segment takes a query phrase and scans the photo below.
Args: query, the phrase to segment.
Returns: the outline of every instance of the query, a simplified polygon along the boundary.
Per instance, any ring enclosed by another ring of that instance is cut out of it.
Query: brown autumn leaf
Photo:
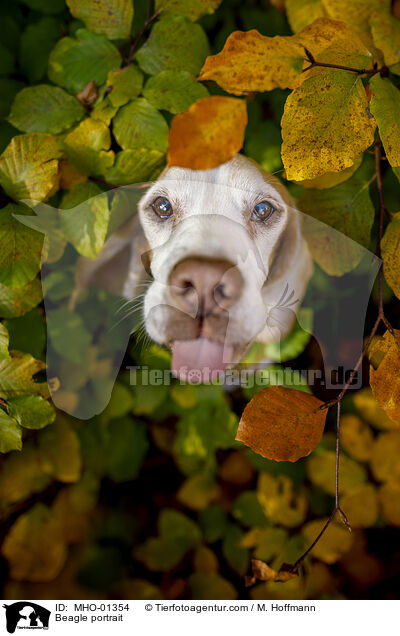
[[[370,384],[375,399],[380,406],[394,422],[400,423],[400,330],[394,330],[394,336],[387,330],[383,337],[375,340],[371,346],[369,351],[370,367]]]
[[[279,386],[261,389],[247,405],[240,420],[236,438],[264,457],[278,461],[287,461],[296,462],[299,458],[309,455],[321,439],[324,427],[327,411],[318,409],[324,403],[311,395],[304,392]]]
[[[343,23],[325,18],[319,18],[295,35],[268,37],[262,35],[255,29],[246,32],[235,31],[228,37],[221,52],[207,58],[199,76],[200,81],[214,80],[227,92],[238,95],[244,92],[258,91],[262,92],[278,88],[295,88],[307,75],[301,76],[303,68],[310,65],[305,60],[305,48],[311,51],[315,58],[337,40],[346,41],[347,47],[365,53],[365,48],[356,34]]]
[[[88,107],[94,103],[97,98],[98,94],[97,88],[94,80],[92,80],[75,96],[78,100],[83,106]]]
[[[284,563],[278,571],[270,567],[268,564],[261,560],[256,559],[252,559],[251,563],[252,567],[252,576],[245,576],[245,583],[247,587],[253,585],[257,581],[264,581],[285,582],[291,579],[298,577],[298,573],[294,566],[289,564]]]
[[[229,97],[211,96],[197,100],[187,111],[176,115],[172,121],[168,141],[168,152],[167,159],[169,165],[201,170],[211,169],[231,159],[242,148],[247,120],[246,104],[244,100]]]

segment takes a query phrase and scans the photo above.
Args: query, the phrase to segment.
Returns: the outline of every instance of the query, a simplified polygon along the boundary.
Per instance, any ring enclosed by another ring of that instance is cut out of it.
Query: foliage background
[[[296,560],[329,515],[334,503],[334,439],[331,415],[322,442],[309,457],[294,464],[263,459],[234,440],[238,419],[251,393],[242,390],[226,394],[219,387],[187,386],[131,387],[126,371],[121,371],[110,405],[101,416],[84,423],[52,410],[40,373],[45,359],[46,327],[38,280],[41,240],[32,230],[16,229],[11,216],[16,201],[29,194],[65,210],[114,185],[155,178],[165,162],[168,128],[174,115],[208,94],[225,94],[215,84],[200,85],[194,81],[209,53],[219,53],[231,31],[254,29],[267,36],[292,34],[281,3],[226,0],[212,13],[192,22],[187,7],[201,7],[201,2],[169,2],[172,11],[159,15],[140,41],[125,79],[113,70],[124,65],[146,19],[147,2],[135,0],[132,28],[125,12],[114,32],[107,25],[105,37],[78,30],[86,25],[70,13],[63,0],[23,0],[13,3],[1,2],[2,38],[0,45],[0,152],[27,133],[21,152],[28,169],[25,175],[13,174],[4,153],[0,159],[2,194],[0,224],[2,255],[0,262],[0,421],[1,433],[0,498],[3,598],[198,598],[285,598],[394,598],[400,570],[398,531],[400,524],[400,433],[396,424],[377,406],[368,387],[343,401],[342,505],[355,531],[350,535],[342,525],[333,524],[306,562],[302,575],[283,584],[271,582],[243,587],[251,555],[275,566]],[[279,88],[249,99],[244,152],[272,172],[282,171],[280,121],[288,91]],[[144,363],[157,368],[169,368],[169,353],[133,340],[123,364]],[[288,361],[301,368],[315,357],[315,342],[288,341]],[[396,213],[399,181],[385,164],[384,184],[387,207]],[[385,311],[394,326],[400,309],[391,288],[384,286]],[[26,86],[62,86],[63,92],[23,93]],[[375,288],[367,318],[366,334],[375,320],[378,298]],[[59,299],[70,294],[61,280],[55,280],[52,294]],[[93,222],[101,246],[109,224]],[[101,29],[102,19],[93,20],[82,12],[87,28]],[[77,102],[75,97],[93,78],[95,82]],[[83,254],[82,235],[70,241]],[[372,181],[369,193],[377,205],[377,187]],[[304,188],[288,184],[295,196],[301,197]],[[370,247],[374,250],[377,230],[375,220]],[[143,45],[152,29],[152,45]],[[70,1],[70,8],[87,4]],[[130,3],[119,3],[129,12]]]

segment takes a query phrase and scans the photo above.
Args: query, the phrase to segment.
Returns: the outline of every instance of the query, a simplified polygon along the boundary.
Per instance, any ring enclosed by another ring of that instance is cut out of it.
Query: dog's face
[[[150,249],[152,281],[145,296],[144,309],[145,327],[150,337],[159,344],[169,346],[173,353],[173,368],[183,378],[188,369],[222,369],[226,363],[238,361],[250,343],[265,328],[267,312],[265,289],[285,235],[289,232],[297,239],[299,235],[297,213],[290,205],[290,200],[279,182],[265,173],[255,163],[237,154],[232,160],[212,170],[196,171],[175,167],[167,169],[141,200],[139,206],[140,220]]]

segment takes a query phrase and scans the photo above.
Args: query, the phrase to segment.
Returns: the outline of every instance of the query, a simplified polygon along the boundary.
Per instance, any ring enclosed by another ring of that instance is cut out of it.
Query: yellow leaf
[[[155,7],[157,11],[168,11],[172,13],[176,13],[187,17],[194,22],[204,15],[213,13],[221,3],[222,0],[156,0]]]
[[[279,386],[275,386],[259,390],[247,405],[240,420],[236,438],[264,457],[280,461],[289,461],[293,462],[311,453],[322,437],[327,411],[319,408],[323,403],[313,396],[304,392]]]
[[[353,165],[339,172],[328,172],[314,179],[299,181],[296,183],[308,189],[329,189],[346,181],[353,175],[360,166],[362,161],[362,154],[360,157],[356,158]]]
[[[369,27],[369,20],[372,14],[376,11],[380,13],[390,13],[391,0],[322,0],[323,5],[329,17],[333,19],[341,20],[350,25],[357,25],[361,28],[367,31]]]
[[[177,499],[187,507],[194,510],[202,510],[208,507],[211,503],[217,499],[220,493],[220,489],[213,477],[207,474],[206,475],[198,474],[188,478],[179,489],[177,493]]]
[[[400,330],[394,330],[395,336],[392,336],[388,331],[371,346],[369,354],[371,366],[370,367],[370,383],[374,397],[379,405],[395,423],[400,423]]]
[[[92,520],[92,512],[96,505],[98,496],[98,480],[88,473],[78,482],[70,486],[67,486],[60,490],[52,504],[52,510],[62,530],[62,536],[67,543],[75,543],[83,541],[91,526]]]
[[[76,128],[65,137],[64,144],[68,158],[82,173],[92,175],[102,175],[106,169],[110,168],[114,162],[115,155],[113,151],[109,150],[111,143],[110,131],[106,124],[97,119],[87,118],[80,123]]]
[[[324,8],[321,0],[286,0],[286,12],[288,20],[292,30],[296,33],[319,18],[328,16]]]
[[[287,179],[301,181],[318,177],[328,172],[339,172],[353,165],[361,153],[373,143],[376,124],[368,109],[369,102],[361,78],[354,73],[342,72],[332,69],[316,68],[306,72],[307,77],[299,87],[290,94],[286,102],[281,124],[283,141],[281,153]],[[363,68],[369,56],[340,50],[340,46],[335,44],[318,57],[318,61],[327,62],[337,48],[336,63],[349,65],[358,68]],[[343,41],[345,48],[348,43]]]
[[[364,483],[346,493],[341,499],[340,504],[346,515],[352,529],[359,528],[364,528],[372,526],[376,521],[378,514],[378,501],[376,487],[372,484]]]
[[[121,39],[129,37],[133,15],[133,4],[132,0],[86,0],[83,2],[80,0],[67,0],[68,6],[73,16],[83,21],[89,30],[106,35],[110,39]]]
[[[400,106],[400,93],[397,87],[387,78],[382,78],[377,73],[371,80],[369,86],[372,93],[372,98],[370,104],[371,113],[375,117],[387,158],[392,167],[400,167],[400,124],[399,120]]]
[[[396,429],[400,426],[390,419],[382,408],[380,408],[373,396],[371,389],[366,387],[355,393],[354,398],[353,396],[354,403],[360,414],[365,420],[375,428],[379,430],[389,430]]]
[[[61,154],[56,137],[50,134],[42,133],[30,133],[14,136],[0,157],[0,183],[5,191],[15,200],[30,199],[37,201],[42,201],[47,199],[56,192],[59,186],[59,174],[58,159]]]
[[[279,475],[275,476],[269,473],[261,473],[259,477],[257,489],[257,495],[259,502],[268,518],[274,523],[289,527],[293,527],[301,525],[305,518],[307,510],[307,498],[304,490],[294,492],[294,485],[291,479],[285,475]]]
[[[397,482],[387,482],[379,490],[378,496],[382,515],[385,521],[389,524],[400,528],[400,484]]]
[[[78,438],[67,419],[58,414],[57,420],[43,431],[39,438],[40,461],[43,472],[44,472],[63,482],[74,482],[78,480],[80,476],[82,463],[80,451],[80,446]]]
[[[372,472],[376,480],[383,482],[393,480],[400,480],[400,430],[380,434],[374,444],[370,463]]]
[[[312,483],[331,495],[335,494],[335,451],[322,450],[313,454],[307,462],[307,474]],[[344,494],[366,481],[366,473],[365,468],[342,454],[340,458],[340,469],[339,492]]]
[[[388,66],[399,64],[400,60],[400,24],[399,19],[394,17],[387,12],[382,12],[380,13],[374,12],[371,17],[370,24],[373,40],[377,48],[381,50],[384,56],[385,64]],[[392,69],[395,73],[400,69],[396,67],[396,69]]]
[[[351,549],[353,542],[353,535],[342,525],[332,521],[329,526],[313,549],[313,556],[328,564],[334,563],[340,559],[340,557]],[[302,532],[308,543],[313,542],[326,523],[327,519],[323,518],[309,522],[302,528]]]
[[[355,459],[362,462],[364,461],[368,461],[371,456],[374,440],[372,432],[369,426],[358,417],[354,415],[349,414],[341,416],[340,428],[341,442],[343,449]]]
[[[243,144],[245,128],[247,123],[246,101],[228,97],[211,96],[200,99],[196,102],[186,111],[175,116],[171,125],[168,142],[168,164],[193,169],[204,170],[214,168],[232,158],[241,148]]]
[[[218,560],[215,554],[211,549],[203,545],[199,545],[196,549],[194,554],[193,563],[194,570],[209,573],[217,572],[219,568]]]
[[[24,580],[34,582],[52,581],[61,570],[66,559],[66,546],[63,540],[58,522],[47,506],[38,503],[27,512],[18,517],[6,536],[1,550],[9,565],[11,578],[18,580]]]
[[[25,441],[21,452],[15,453],[10,453],[2,462],[0,473],[0,500],[1,504],[0,508],[3,513],[10,506],[18,502],[25,500],[31,495],[44,489],[50,483],[50,477],[43,473],[40,464],[39,455],[32,441]]]
[[[213,80],[228,92],[239,95],[244,92],[272,90],[277,87],[284,88],[294,88],[303,79],[301,75],[303,69],[309,65],[305,60],[305,47],[316,57],[337,40],[345,40],[348,49],[364,51],[364,47],[357,36],[342,23],[324,18],[319,18],[294,36],[280,36],[270,37],[262,36],[256,29],[245,32],[235,31],[229,36],[222,51],[216,55],[207,58],[198,78],[202,81]]]
[[[381,242],[381,246],[383,263],[383,269],[386,281],[393,290],[397,297],[400,298],[400,212],[393,215],[390,223],[388,224]]]

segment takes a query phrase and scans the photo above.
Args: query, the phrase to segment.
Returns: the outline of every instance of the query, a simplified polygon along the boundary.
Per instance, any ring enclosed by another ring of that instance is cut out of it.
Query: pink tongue
[[[193,340],[175,341],[172,348],[172,371],[179,379],[195,383],[204,382],[208,382],[217,376],[217,371],[223,371],[225,367],[232,360],[233,350],[232,346],[226,345],[203,338],[198,338]]]

